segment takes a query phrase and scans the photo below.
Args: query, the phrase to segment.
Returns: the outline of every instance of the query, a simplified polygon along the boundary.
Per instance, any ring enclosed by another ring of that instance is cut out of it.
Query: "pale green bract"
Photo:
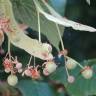
[[[41,59],[46,60],[48,59],[50,54],[53,55],[50,53],[49,55],[49,52],[44,49],[42,45],[42,43],[41,43],[37,40],[30,38],[25,34],[24,33],[18,26],[17,22],[16,22],[13,14],[12,7],[10,0],[1,0],[0,3],[1,7],[0,5],[0,8],[2,15],[0,15],[0,18],[6,18],[10,20],[9,28],[10,27],[12,31],[13,32],[6,32],[6,33],[12,44],[16,46],[17,47],[18,47],[24,50],[30,54]],[[47,54],[47,57],[44,56],[44,54]]]
[[[42,45],[43,44],[37,41],[39,40],[35,40],[30,38],[26,35],[24,33],[18,26],[18,25],[14,17],[14,15],[12,9],[12,5],[10,1],[11,0],[1,0],[0,5],[1,3],[1,5],[0,9],[2,14],[1,15],[0,14],[1,18],[5,18],[5,17],[9,19],[10,19],[10,28],[14,31],[11,33],[12,32],[7,32],[8,38],[9,36],[12,43],[13,44],[18,47],[25,50],[26,51],[30,54],[35,56],[36,57],[40,58],[45,60],[49,58],[48,57],[46,58],[41,54],[43,53],[47,53],[47,54],[49,53],[45,51]],[[52,15],[49,14],[44,11],[42,7],[39,3],[38,0],[33,0],[36,6],[37,10],[41,13],[49,20],[59,24],[63,25],[67,27],[71,27],[70,26],[74,28],[74,24],[76,25],[77,29],[78,30],[93,31],[91,32],[95,31],[95,29],[91,27],[84,25],[80,25],[79,27],[79,24],[74,22],[75,23],[70,23],[74,21],[70,21],[65,18],[65,19],[56,12],[55,11],[55,10],[50,7],[47,3],[43,1],[43,2],[45,5],[49,10],[52,14]],[[61,21],[63,20],[64,22]]]
[[[41,13],[49,20],[58,24],[62,25],[66,27],[71,27],[76,30],[77,30],[85,31],[96,32],[96,29],[92,27],[78,23],[67,19],[59,15],[55,10],[50,7],[52,6],[50,6],[43,0],[41,1],[43,1],[45,5],[49,10],[52,15],[49,14],[44,11],[42,7],[39,3],[38,0],[33,0],[36,6],[36,7],[39,11]]]

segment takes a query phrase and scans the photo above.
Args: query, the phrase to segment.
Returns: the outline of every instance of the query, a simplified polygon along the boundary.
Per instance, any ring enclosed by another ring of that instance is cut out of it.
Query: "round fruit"
[[[68,76],[68,82],[70,83],[74,83],[75,79],[74,76]]]
[[[14,86],[18,83],[18,79],[16,75],[9,75],[7,79],[7,81],[10,86]]]
[[[68,70],[69,68],[69,70],[74,69],[77,65],[75,61],[70,59],[69,58],[66,62],[66,66]]]
[[[43,43],[43,45],[42,45],[45,50],[49,52],[52,52],[52,46],[51,45],[47,43]]]
[[[57,67],[57,65],[53,62],[46,62],[46,64],[44,65],[46,65],[43,71],[43,72],[46,76],[48,73],[48,75],[55,71]]]
[[[17,63],[16,66],[17,69],[21,69],[22,67],[22,63]]]
[[[57,65],[53,62],[49,62],[45,65],[47,66],[45,67],[49,73],[51,73],[55,71],[57,67]]]
[[[86,66],[82,72],[82,76],[86,79],[90,79],[93,75],[93,70],[88,66]]]

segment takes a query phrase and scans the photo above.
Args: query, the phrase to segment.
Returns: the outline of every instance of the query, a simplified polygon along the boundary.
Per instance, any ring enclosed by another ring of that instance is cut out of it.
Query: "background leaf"
[[[36,96],[56,96],[54,92],[53,90],[52,92],[52,89],[50,85],[46,83],[42,82],[32,81],[34,80],[30,80],[26,79],[28,80],[22,80],[18,83],[17,87],[20,89],[23,94],[23,96],[33,96],[31,95]]]
[[[67,80],[66,71],[65,73],[65,68],[61,67],[57,69],[57,71],[53,73],[50,77],[50,79],[56,81],[56,82],[64,84],[64,86],[65,86],[68,93],[72,96],[83,96],[96,95],[96,73],[95,75],[96,69],[96,59],[92,59],[92,60],[85,61],[81,64],[84,65],[88,65],[92,66],[92,67],[94,71],[93,77],[92,78],[88,80],[83,78],[83,77],[80,73],[80,68],[78,67],[75,69],[71,71],[69,71],[70,74],[74,76],[75,76],[76,79],[74,83],[73,84],[69,84]]]
[[[32,28],[34,28],[32,29],[38,31],[37,19],[37,15],[35,5],[34,6],[33,0],[11,0],[13,5],[13,8],[16,20],[20,23],[20,22],[24,23],[28,25]],[[48,21],[44,16],[40,15],[41,21],[41,32],[46,35],[52,44],[57,48],[58,48],[58,44],[60,40],[59,41],[59,37],[57,33],[56,25],[52,22]],[[63,26],[60,26],[61,34],[63,34],[64,28]],[[45,7],[44,8],[45,10]]]

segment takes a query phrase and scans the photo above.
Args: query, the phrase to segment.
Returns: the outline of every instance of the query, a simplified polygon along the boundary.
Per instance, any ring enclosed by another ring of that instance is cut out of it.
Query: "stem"
[[[34,68],[36,66],[35,57],[34,58]]]
[[[80,64],[78,63],[77,62],[78,66],[79,66],[83,69],[85,68]]]
[[[58,33],[61,43],[62,50],[64,50],[64,44],[62,39],[60,30],[58,24],[56,22],[56,25]],[[68,78],[70,76],[68,70],[66,66],[66,59],[65,62],[65,67]],[[65,57],[65,56],[64,55],[64,57]]]
[[[58,33],[60,39],[62,50],[64,50],[64,46],[63,41],[62,39],[60,30],[58,24],[56,22],[56,26]]]
[[[65,62],[65,67],[68,78],[70,76],[68,70],[66,66],[66,59]]]
[[[40,15],[38,10],[37,10],[38,22],[38,26],[39,38],[39,42],[41,42],[41,32],[40,29],[41,31],[40,26]]]
[[[80,68],[84,69],[84,68],[80,63],[76,63]],[[69,58],[65,56],[65,59]],[[65,62],[66,62],[66,61],[65,60]]]
[[[31,54],[28,64],[28,66],[30,66],[32,58],[32,56]]]
[[[8,52],[9,58],[11,61],[11,57],[10,48],[11,44],[10,41],[10,37],[8,37]]]
[[[70,76],[68,70],[66,66],[66,62],[65,65],[65,67],[68,78]]]

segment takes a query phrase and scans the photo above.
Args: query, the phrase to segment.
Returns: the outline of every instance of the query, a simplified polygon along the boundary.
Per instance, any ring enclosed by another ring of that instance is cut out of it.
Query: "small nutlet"
[[[21,69],[22,67],[22,63],[17,63],[16,66],[17,69]]]
[[[43,74],[48,76],[48,75],[52,73],[56,70],[57,66],[54,62],[50,61],[49,62],[45,62],[45,68],[43,70]]]
[[[51,45],[47,43],[43,43],[43,45],[42,45],[44,49],[50,53],[52,52],[52,46]]]
[[[69,83],[74,83],[75,79],[74,76],[68,76],[68,79],[67,79]]]
[[[73,60],[69,59],[66,61],[66,66],[68,70],[72,70],[72,69],[76,68],[77,64],[78,63]]]
[[[7,79],[7,81],[10,86],[14,86],[18,83],[18,79],[16,75],[9,75]]]
[[[86,79],[88,79],[92,78],[93,74],[93,71],[91,67],[87,66],[85,66],[82,72],[82,76]]]

